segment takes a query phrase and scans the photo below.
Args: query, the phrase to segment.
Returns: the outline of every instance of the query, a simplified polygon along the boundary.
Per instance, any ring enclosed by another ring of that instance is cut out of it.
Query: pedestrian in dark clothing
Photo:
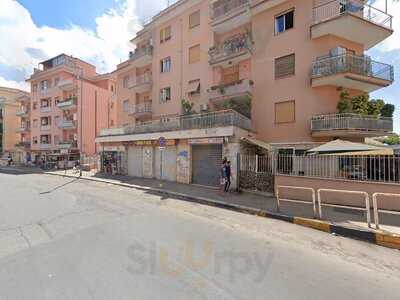
[[[225,166],[225,175],[226,179],[225,183],[225,187],[224,191],[227,192],[229,192],[229,190],[231,183],[231,163],[232,162],[228,161]]]

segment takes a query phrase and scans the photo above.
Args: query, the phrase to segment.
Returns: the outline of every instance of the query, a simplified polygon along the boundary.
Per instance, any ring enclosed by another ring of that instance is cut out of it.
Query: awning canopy
[[[336,155],[355,155],[353,156],[360,155],[393,155],[394,151],[392,149],[384,147],[379,147],[371,145],[341,140],[338,139],[309,150],[307,152],[311,154]]]
[[[241,140],[242,141],[246,142],[253,145],[260,147],[269,151],[272,151],[272,149],[271,145],[262,141],[258,140],[254,138],[248,137],[242,137]]]
[[[195,80],[195,81],[189,83],[188,88],[188,92],[189,94],[193,94],[200,93],[200,82],[199,80]]]

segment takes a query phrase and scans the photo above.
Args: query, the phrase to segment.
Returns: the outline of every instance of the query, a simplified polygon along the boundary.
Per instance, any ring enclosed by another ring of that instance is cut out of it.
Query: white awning
[[[248,137],[242,137],[241,140],[242,141],[246,142],[253,145],[263,148],[269,151],[272,151],[272,149],[271,145],[265,142],[258,140],[254,138]]]
[[[312,149],[308,150],[308,153],[317,154],[348,155],[393,155],[393,150],[389,148],[383,147],[379,147],[371,145],[341,140],[338,139],[327,143]]]

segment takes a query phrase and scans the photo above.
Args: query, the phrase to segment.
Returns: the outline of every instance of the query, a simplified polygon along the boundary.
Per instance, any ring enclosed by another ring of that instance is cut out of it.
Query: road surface
[[[0,171],[0,299],[179,299],[400,299],[400,252],[366,243],[331,235],[284,222],[256,217],[160,196],[147,192],[104,184],[40,174],[27,174],[15,171]]]

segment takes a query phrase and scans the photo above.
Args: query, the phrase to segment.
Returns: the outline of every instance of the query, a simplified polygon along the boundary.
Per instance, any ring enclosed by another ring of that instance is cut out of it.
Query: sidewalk
[[[164,194],[167,197],[178,197],[199,202],[203,202],[210,205],[214,203],[218,206],[230,208],[234,207],[238,210],[247,210],[254,214],[269,214],[277,215],[276,197],[249,193],[238,193],[233,191],[229,193],[223,193],[217,189],[200,186],[183,184],[173,182],[169,182],[153,179],[135,178],[127,176],[111,176],[103,174],[95,174],[91,172],[83,172],[83,179],[86,179],[115,184],[145,190],[151,192]],[[329,208],[324,208],[324,217],[335,225],[342,226],[359,230],[369,230],[366,221],[365,213],[356,211],[339,208]],[[312,206],[304,204],[281,202],[281,209],[282,219],[297,217],[311,219],[313,219],[313,215]],[[395,215],[381,215],[381,228],[383,231],[400,234],[400,217]],[[45,174],[65,175],[65,171],[52,171]],[[79,173],[75,173],[69,169],[66,176],[79,177]],[[373,217],[372,211],[371,216]]]

